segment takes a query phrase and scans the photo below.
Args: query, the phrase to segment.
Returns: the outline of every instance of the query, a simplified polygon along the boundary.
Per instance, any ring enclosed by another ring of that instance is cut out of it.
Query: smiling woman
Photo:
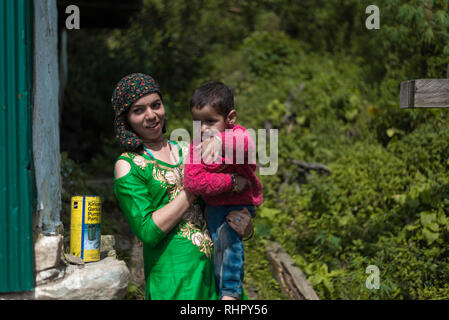
[[[191,193],[184,189],[183,183],[184,169],[184,160],[187,156],[188,144],[183,142],[169,141],[164,137],[166,116],[161,93],[158,86],[150,76],[142,74],[132,74],[119,81],[112,98],[115,115],[115,129],[117,140],[127,151],[119,156],[115,166],[114,192],[133,232],[143,243],[145,286],[145,299],[218,299],[215,282],[212,255],[212,244],[203,215],[200,201]],[[245,212],[236,211],[228,216],[234,224],[239,219],[251,226],[251,219],[243,219]],[[247,236],[253,228],[245,228],[246,232],[240,236]]]
[[[136,101],[131,107],[128,113],[128,122],[132,129],[145,141],[152,141],[158,138],[162,137],[161,132],[163,127],[161,124],[165,125],[165,110],[160,97],[158,93],[152,93],[145,96]]]

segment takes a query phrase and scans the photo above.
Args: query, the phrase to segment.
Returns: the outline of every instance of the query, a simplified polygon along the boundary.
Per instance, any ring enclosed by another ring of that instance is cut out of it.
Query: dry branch
[[[303,162],[305,161],[295,160],[291,160],[291,164],[292,163],[299,166],[302,172],[303,171],[304,171],[308,173],[310,170],[314,170],[321,174],[331,174],[331,173],[330,169],[326,166],[322,164],[316,163],[318,164],[309,163]]]

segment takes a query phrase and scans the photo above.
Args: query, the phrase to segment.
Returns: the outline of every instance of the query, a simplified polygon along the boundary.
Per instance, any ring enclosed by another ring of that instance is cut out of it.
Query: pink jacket
[[[186,161],[184,169],[184,187],[195,195],[200,195],[208,205],[259,205],[263,202],[262,189],[262,185],[255,174],[256,167],[255,160],[250,155],[248,158],[248,150],[254,150],[255,146],[248,132],[241,125],[230,125],[231,133],[221,133],[222,145],[222,151],[221,164],[216,163],[206,164],[202,161],[200,165],[193,162],[194,156],[198,156],[198,151],[193,148],[193,142],[190,144],[188,161]],[[241,192],[232,192],[232,179],[230,173],[242,176],[251,182],[252,187]],[[242,147],[241,142],[243,142],[244,160],[242,164],[237,164],[237,160],[242,158],[236,158],[236,154],[237,147]],[[232,159],[230,159],[230,152],[232,149]],[[229,154],[224,154],[227,149]]]

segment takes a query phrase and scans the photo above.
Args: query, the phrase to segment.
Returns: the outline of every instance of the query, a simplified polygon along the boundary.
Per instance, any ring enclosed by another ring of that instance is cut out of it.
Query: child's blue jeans
[[[255,212],[254,206],[237,205],[235,206],[206,206],[205,216],[209,231],[211,235],[214,247],[214,264],[215,278],[219,291],[220,300],[224,296],[231,296],[240,299],[242,292],[242,285],[244,273],[244,253],[242,241],[240,237],[229,225],[226,220],[226,217],[233,209],[238,211],[247,208],[254,218]]]

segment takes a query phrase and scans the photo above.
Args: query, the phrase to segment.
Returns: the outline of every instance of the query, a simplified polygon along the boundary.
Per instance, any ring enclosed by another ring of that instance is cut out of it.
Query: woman
[[[212,255],[212,244],[197,198],[183,188],[183,164],[187,154],[188,143],[168,141],[164,136],[166,125],[166,116],[161,94],[158,86],[150,76],[138,73],[125,76],[118,84],[112,96],[112,102],[115,114],[114,124],[117,138],[120,144],[128,150],[117,159],[114,174],[114,191],[133,233],[143,242],[145,285],[145,299],[218,299],[215,284]],[[253,230],[249,212],[237,211],[228,214],[228,222],[240,235],[246,236]]]

